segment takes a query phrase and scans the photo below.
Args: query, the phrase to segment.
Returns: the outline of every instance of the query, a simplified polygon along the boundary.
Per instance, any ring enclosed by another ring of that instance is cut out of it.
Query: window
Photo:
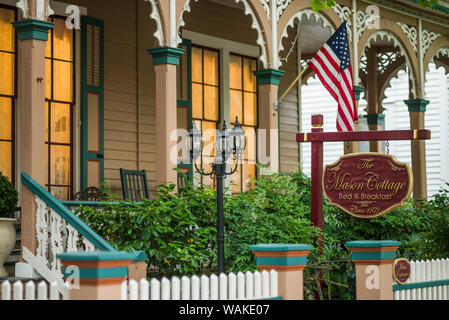
[[[48,170],[46,186],[51,193],[57,198],[61,200],[66,200],[70,199],[73,192],[73,168],[72,161],[73,153],[72,112],[74,100],[73,96],[74,88],[74,31],[65,27],[65,18],[54,17],[50,20],[56,24],[50,34],[46,49],[46,135],[47,157],[46,161]]]
[[[204,144],[203,155],[200,162],[197,166],[207,171],[210,171],[210,163],[215,161],[215,142],[216,130],[218,129],[220,105],[219,66],[219,53],[215,50],[196,46],[192,46],[192,117],[194,125],[203,133]],[[195,171],[195,178],[197,178],[205,184],[214,186],[214,180],[209,177],[203,177]]]
[[[257,70],[257,60],[255,59],[233,54],[231,54],[229,66],[230,92],[230,118],[233,125],[237,116],[240,124],[242,125],[247,137],[247,146],[245,150],[244,163],[240,165],[236,173],[231,176],[233,185],[231,190],[234,193],[248,190],[248,184],[252,178],[256,178],[256,138],[256,130],[258,121],[257,112],[257,81],[253,71]]]
[[[14,182],[14,117],[15,112],[14,108],[15,88],[15,71],[16,56],[15,53],[15,32],[11,23],[16,20],[16,16],[15,9],[0,7],[0,171],[12,182]]]

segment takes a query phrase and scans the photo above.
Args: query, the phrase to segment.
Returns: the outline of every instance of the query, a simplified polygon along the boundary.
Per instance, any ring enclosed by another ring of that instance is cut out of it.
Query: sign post
[[[296,141],[302,143],[311,143],[312,147],[312,154],[311,159],[312,163],[311,182],[311,222],[322,230],[324,218],[323,217],[323,142],[367,141],[411,140],[429,140],[431,136],[430,130],[399,130],[377,131],[338,132],[324,132],[322,127],[323,125],[323,115],[312,115],[312,133],[298,133]],[[406,183],[399,192],[409,191],[408,189],[412,183],[412,178],[407,182],[405,176],[395,182],[401,181]],[[409,169],[391,158],[392,163],[400,169],[405,168],[404,170],[410,174]],[[384,206],[384,209],[377,211],[384,214],[391,210],[388,206]],[[364,207],[367,211],[370,207],[370,204],[364,203],[368,206]],[[371,214],[371,218],[378,216],[380,214]],[[390,203],[395,207],[394,202]],[[406,197],[408,192],[405,192]]]

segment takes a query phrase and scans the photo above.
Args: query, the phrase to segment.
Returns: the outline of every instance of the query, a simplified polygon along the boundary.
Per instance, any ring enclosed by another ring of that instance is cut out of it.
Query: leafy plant
[[[0,218],[8,218],[12,217],[18,200],[18,194],[14,187],[11,183],[6,176],[4,176],[0,171]]]
[[[312,7],[313,10],[317,12],[326,9],[330,8],[336,5],[336,1],[334,0],[311,0],[310,3]],[[440,2],[438,1],[440,0],[419,0],[418,3],[421,7],[425,8],[428,7],[432,7]]]

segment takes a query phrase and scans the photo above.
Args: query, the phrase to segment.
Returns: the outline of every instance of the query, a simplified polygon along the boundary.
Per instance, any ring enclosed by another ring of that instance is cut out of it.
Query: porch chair
[[[139,171],[133,170],[126,170],[121,168],[120,170],[122,190],[124,199],[128,199],[134,202],[139,202],[143,199],[149,199],[149,193],[147,181],[146,171],[144,170]]]
[[[183,172],[178,172],[177,175],[177,179],[178,195],[182,195],[181,196],[185,195],[186,191],[185,193],[186,188],[188,188],[187,183],[187,179],[186,174],[181,173]]]
[[[78,201],[101,201],[103,197],[102,191],[98,188],[93,186],[90,186],[84,190],[75,194],[75,200]]]

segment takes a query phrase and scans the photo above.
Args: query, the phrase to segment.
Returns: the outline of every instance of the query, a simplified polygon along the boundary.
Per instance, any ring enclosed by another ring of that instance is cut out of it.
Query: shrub
[[[6,176],[4,176],[0,171],[0,218],[9,218],[13,217],[13,214],[15,210],[16,205],[18,201],[18,194],[14,187],[11,183]]]

